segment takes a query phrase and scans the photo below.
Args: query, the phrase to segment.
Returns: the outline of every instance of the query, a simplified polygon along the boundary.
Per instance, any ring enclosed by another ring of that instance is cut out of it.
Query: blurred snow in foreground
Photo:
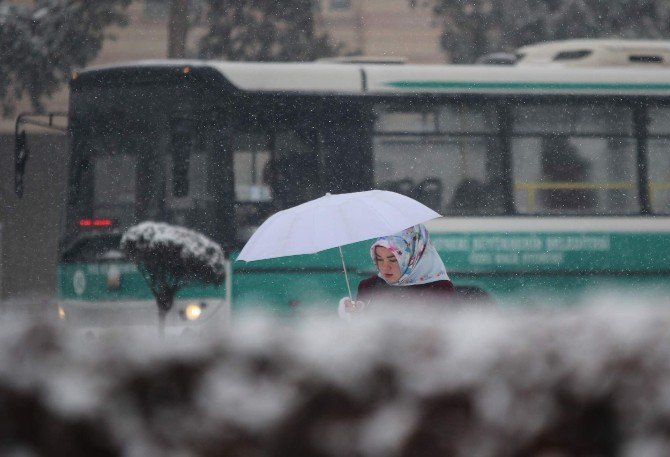
[[[66,329],[32,320],[3,320],[0,335],[0,456],[130,456],[444,456],[663,456],[670,447],[670,308],[664,303],[630,306],[613,305],[611,298],[607,305],[595,305],[568,310],[503,310],[477,309],[443,312],[371,314],[350,324],[335,319],[311,317],[297,320],[278,320],[263,316],[247,316],[213,339],[173,338],[159,340],[152,335],[124,334],[95,340],[72,336]]]

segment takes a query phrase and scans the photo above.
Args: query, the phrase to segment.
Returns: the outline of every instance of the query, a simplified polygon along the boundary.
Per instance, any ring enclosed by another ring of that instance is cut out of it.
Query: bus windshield
[[[225,179],[225,175],[211,130],[213,126],[199,125],[188,119],[171,118],[161,122],[144,122],[116,113],[113,119],[103,118],[88,122],[77,146],[80,175],[76,183],[78,219],[110,219],[116,227],[124,228],[143,220],[158,220],[191,227],[216,235],[217,201],[223,199],[216,186],[217,179]]]

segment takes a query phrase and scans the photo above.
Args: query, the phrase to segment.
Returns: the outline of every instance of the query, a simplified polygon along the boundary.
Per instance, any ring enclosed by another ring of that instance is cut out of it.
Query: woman
[[[338,310],[341,316],[347,318],[352,314],[374,303],[387,302],[401,303],[424,302],[444,303],[453,300],[455,292],[453,285],[449,279],[444,265],[435,248],[429,239],[428,233],[424,225],[419,224],[394,235],[379,238],[370,248],[371,257],[378,270],[378,274],[360,282],[356,302],[352,303],[347,296],[342,299]]]

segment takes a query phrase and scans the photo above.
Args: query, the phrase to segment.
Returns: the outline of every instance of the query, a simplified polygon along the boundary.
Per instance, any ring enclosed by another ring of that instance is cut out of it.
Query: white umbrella
[[[350,297],[351,293],[341,246],[395,233],[440,216],[441,215],[421,203],[406,196],[390,191],[373,190],[369,191],[340,194],[331,194],[276,213],[266,220],[256,231],[248,241],[236,259],[250,261],[319,252],[330,248],[339,247]]]

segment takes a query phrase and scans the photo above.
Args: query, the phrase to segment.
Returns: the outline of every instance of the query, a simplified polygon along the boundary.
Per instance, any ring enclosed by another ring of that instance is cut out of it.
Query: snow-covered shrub
[[[192,230],[167,224],[148,221],[129,228],[123,235],[120,246],[127,256],[136,263],[155,297],[159,312],[159,324],[162,330],[166,313],[172,308],[175,294],[186,284],[191,281],[199,281],[203,283],[219,285],[223,282],[225,257],[222,248],[214,241]]]
[[[467,310],[425,314],[372,316],[347,325],[336,319],[311,318],[290,324],[265,318],[241,320],[230,331],[211,340],[158,339],[140,335],[101,341],[84,341],[50,327],[14,325],[0,328],[0,455],[99,456],[343,456],[462,456],[473,457],[540,456],[665,456],[670,446],[670,349],[669,341],[670,313],[660,308],[567,310],[524,313],[511,311]]]

